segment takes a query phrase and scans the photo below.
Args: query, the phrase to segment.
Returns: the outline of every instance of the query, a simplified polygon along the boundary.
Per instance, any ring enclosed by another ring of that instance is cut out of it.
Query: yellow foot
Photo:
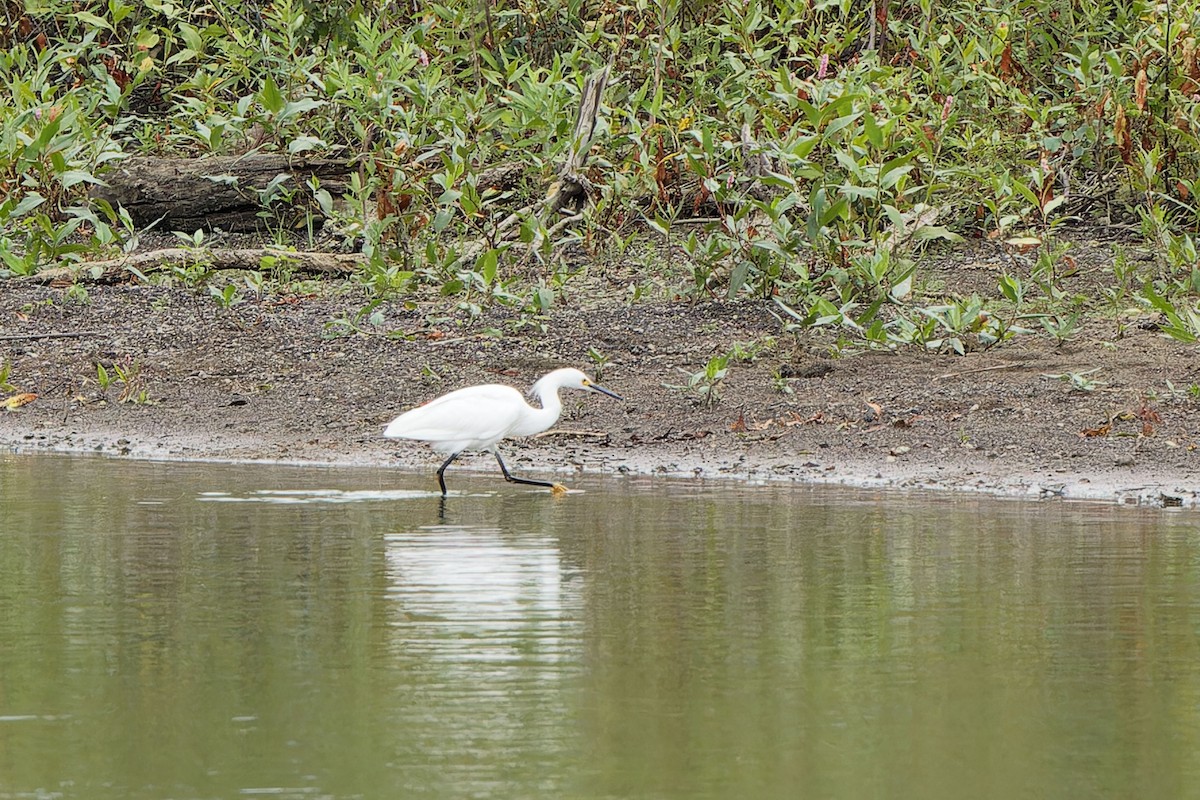
[[[556,483],[552,485],[551,490],[552,495],[557,497],[564,495],[568,492],[568,488],[561,484]]]

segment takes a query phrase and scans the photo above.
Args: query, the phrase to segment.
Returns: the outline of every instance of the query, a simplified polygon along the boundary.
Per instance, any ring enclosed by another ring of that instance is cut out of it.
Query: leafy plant
[[[141,405],[151,403],[148,391],[145,387],[142,377],[140,364],[127,358],[124,363],[114,362],[108,368],[101,363],[96,361],[96,369],[97,381],[102,393],[107,394],[109,389],[113,387],[121,387],[121,391],[118,396],[118,402],[125,403],[130,402]]]
[[[588,358],[595,364],[594,377],[597,382],[603,382],[602,375],[607,366],[611,363],[611,359],[602,352],[593,346],[588,349],[587,354]]]
[[[1056,374],[1043,373],[1043,377],[1054,379],[1066,383],[1075,391],[1090,393],[1108,384],[1090,377],[1100,371],[1098,367],[1089,370]]]
[[[344,197],[314,179],[296,188],[280,176],[257,194],[260,204],[301,210],[296,229],[268,220],[271,236],[316,238],[316,227],[365,257],[355,277],[375,299],[437,293],[473,316],[494,304],[512,307],[530,321],[576,292],[575,264],[601,265],[648,231],[661,240],[629,280],[631,302],[654,288],[671,295],[773,298],[792,330],[828,331],[848,346],[919,346],[961,352],[1006,341],[1034,317],[1059,342],[1072,337],[1087,313],[1063,289],[1073,266],[1058,231],[1102,195],[1112,214],[1137,216],[1157,258],[1154,296],[1141,292],[1142,306],[1164,315],[1167,334],[1192,342],[1198,333],[1193,299],[1199,295],[1200,165],[1200,57],[1193,29],[1197,0],[1163,6],[1107,0],[1065,7],[1047,0],[996,0],[981,18],[977,3],[921,1],[876,18],[864,38],[862,8],[845,2],[709,0],[679,6],[642,2],[612,7],[552,1],[529,11],[453,0],[416,12],[406,4],[321,4],[308,0],[273,1],[252,19],[231,0],[194,5],[116,0],[27,3],[0,37],[0,78],[8,89],[0,110],[0,279],[132,248],[139,237],[127,212],[88,197],[112,166],[135,152],[191,156],[264,152],[356,160]],[[923,255],[967,233],[1038,251],[1032,271],[1000,278],[1000,299],[921,295]],[[595,65],[611,61],[613,76],[587,174],[595,189],[581,218],[556,221],[541,214],[538,200],[565,158],[583,81]],[[181,235],[196,257],[172,273],[192,286],[207,283],[206,233]],[[1125,265],[1107,293],[1114,317],[1144,277]],[[245,299],[231,284],[208,291],[225,308]],[[244,289],[261,298],[268,283],[251,275]]]
[[[209,292],[219,307],[227,310],[235,306],[245,302],[245,300],[240,289],[236,283],[229,283],[221,287],[210,285],[208,288]]]
[[[666,384],[667,388],[684,390],[694,393],[702,405],[714,405],[719,402],[721,389],[728,369],[728,364],[731,357],[728,353],[711,357],[703,368],[693,372],[680,368],[680,372],[686,376],[686,383],[682,385],[676,385]]]
[[[1143,286],[1139,299],[1149,307],[1161,313],[1165,319],[1165,323],[1160,327],[1164,334],[1182,342],[1193,343],[1200,340],[1200,306],[1192,307],[1186,306],[1179,308],[1157,292],[1150,281]]]
[[[1081,312],[1076,311],[1067,315],[1048,315],[1040,317],[1040,322],[1046,331],[1051,334],[1060,346],[1074,337],[1078,332],[1080,324]]]

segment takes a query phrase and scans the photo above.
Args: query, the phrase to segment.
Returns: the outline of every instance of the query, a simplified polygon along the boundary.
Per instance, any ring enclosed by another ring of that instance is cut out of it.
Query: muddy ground
[[[384,323],[355,333],[332,321],[353,316],[367,300],[359,286],[326,283],[320,291],[276,294],[223,309],[202,289],[128,285],[88,287],[86,302],[71,299],[65,290],[16,281],[0,282],[0,363],[11,366],[0,400],[21,391],[38,397],[17,410],[0,412],[0,446],[21,451],[98,451],[116,456],[326,462],[422,470],[432,476],[440,458],[423,445],[381,439],[384,423],[406,409],[461,385],[497,381],[525,387],[547,370],[568,364],[596,372],[591,347],[605,356],[600,378],[626,401],[570,393],[563,419],[551,433],[505,446],[512,471],[569,481],[573,472],[664,474],[692,479],[777,480],[970,490],[1045,498],[1085,498],[1154,505],[1196,505],[1199,497],[1200,400],[1188,388],[1200,384],[1198,347],[1170,340],[1145,319],[1118,334],[1115,322],[1094,322],[1062,347],[1047,335],[1025,336],[1001,347],[960,356],[921,351],[831,353],[832,334],[788,334],[771,302],[657,299],[626,303],[624,278],[591,275],[540,321],[494,305],[474,320],[445,300],[380,306]],[[736,343],[755,356],[732,363],[713,403],[686,387],[687,376]],[[998,267],[988,259],[966,256],[942,271],[942,280],[961,291],[994,288]],[[490,456],[474,455],[458,468],[494,472]],[[1058,376],[1088,372],[1083,390]],[[111,383],[102,388],[96,364],[104,365]]]

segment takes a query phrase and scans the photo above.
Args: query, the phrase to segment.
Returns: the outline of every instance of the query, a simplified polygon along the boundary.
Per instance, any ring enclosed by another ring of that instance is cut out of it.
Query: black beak
[[[624,401],[624,398],[617,394],[595,383],[589,383],[588,386],[589,389],[603,394],[620,401]]]

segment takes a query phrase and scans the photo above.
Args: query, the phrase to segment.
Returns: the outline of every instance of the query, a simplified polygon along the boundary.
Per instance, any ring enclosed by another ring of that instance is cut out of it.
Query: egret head
[[[552,392],[560,388],[568,388],[600,393],[619,400],[624,400],[619,395],[601,386],[593,381],[581,370],[573,368],[563,368],[551,372],[541,378],[533,387],[533,392],[540,396],[547,392]]]

